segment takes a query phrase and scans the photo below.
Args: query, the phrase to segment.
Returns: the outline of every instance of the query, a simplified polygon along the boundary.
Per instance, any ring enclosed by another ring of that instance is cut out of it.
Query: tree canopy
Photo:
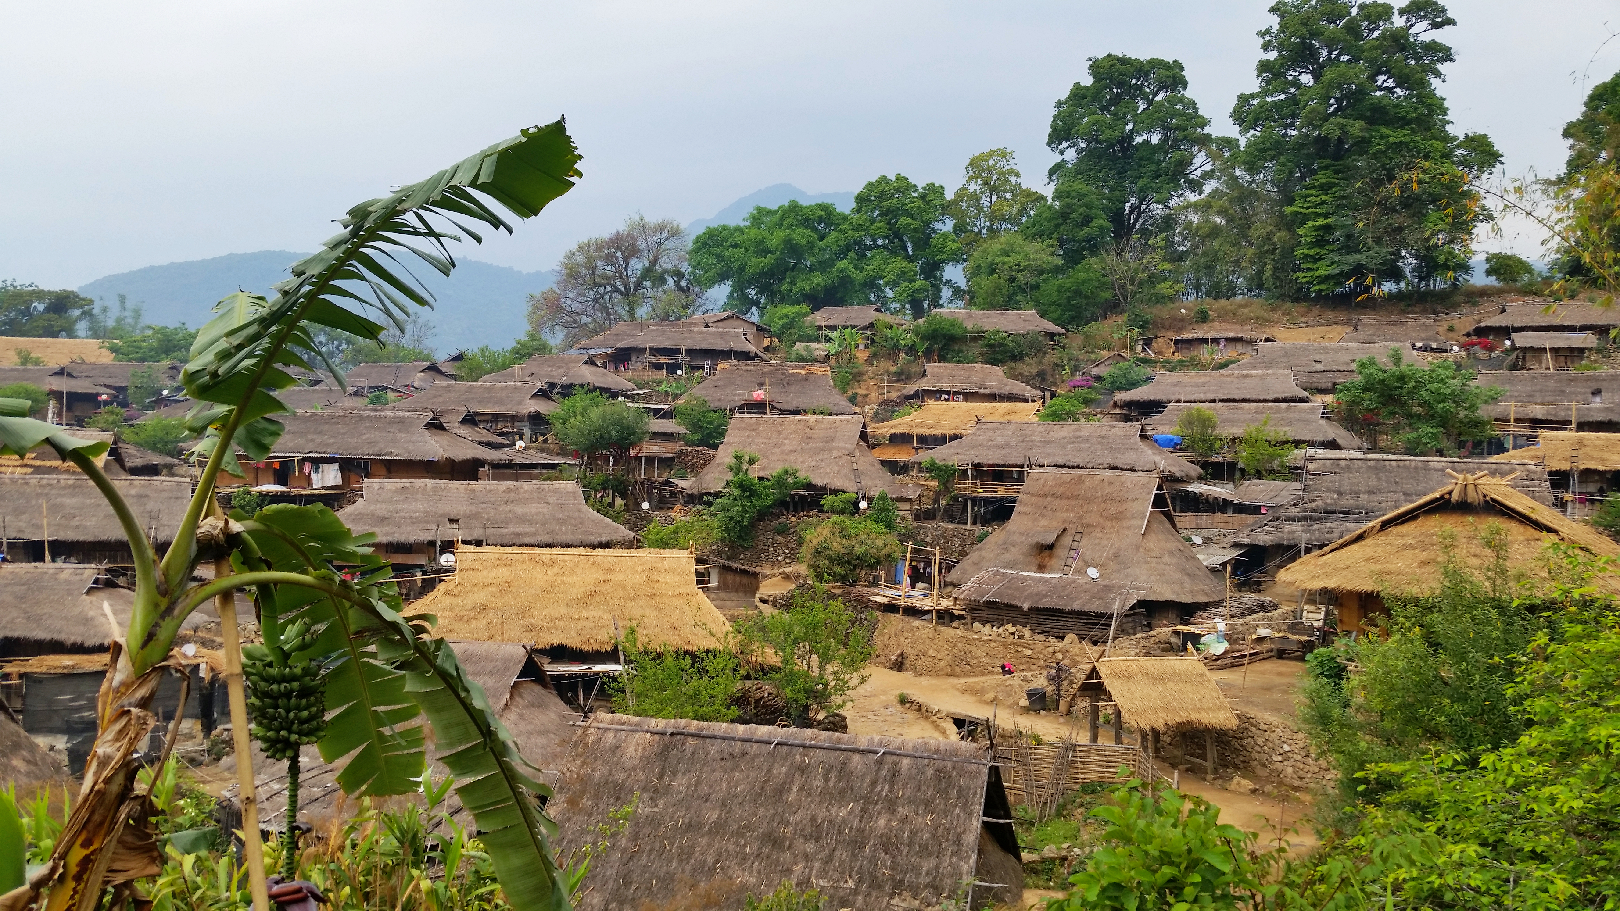
[[[1571,145],[1565,168],[1565,178],[1596,165],[1614,166],[1620,159],[1620,72],[1593,87],[1585,100],[1581,114],[1566,125],[1561,134]]]
[[[1355,362],[1356,377],[1340,385],[1336,391],[1337,415],[1344,424],[1369,436],[1368,442],[1375,447],[1392,445],[1414,455],[1453,454],[1465,444],[1486,440],[1492,435],[1492,422],[1480,412],[1482,407],[1498,399],[1502,389],[1475,385],[1475,374],[1446,361],[1426,365],[1405,362],[1398,347],[1389,351],[1390,366],[1386,367],[1370,356]]]
[[[71,290],[46,290],[31,284],[21,284],[0,281],[0,336],[44,338],[75,337],[79,323],[92,312],[94,301]]]
[[[606,236],[586,239],[566,252],[557,266],[555,286],[529,298],[528,320],[533,335],[561,332],[565,346],[599,334],[618,322],[640,320],[676,320],[693,314],[706,291],[694,278],[688,262],[688,239],[681,224],[669,219],[653,221],[638,215],[628,218],[623,227]]]
[[[964,254],[971,254],[982,241],[1019,229],[1045,199],[1041,193],[1023,185],[1021,172],[1015,167],[1015,155],[1007,148],[996,148],[972,156],[965,167],[963,184],[950,198],[946,213],[951,220],[953,231],[959,238]]]
[[[118,338],[110,338],[104,342],[105,347],[113,353],[115,361],[155,363],[187,359],[198,332],[190,329],[183,323],[177,326],[146,326],[141,333]]]

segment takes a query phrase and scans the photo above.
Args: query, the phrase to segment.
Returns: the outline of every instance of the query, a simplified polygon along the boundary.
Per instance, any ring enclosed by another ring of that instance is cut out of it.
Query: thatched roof
[[[1165,732],[1180,730],[1232,730],[1238,727],[1237,717],[1202,661],[1191,657],[1120,657],[1098,659],[1096,671],[1108,693],[1117,704],[1126,722],[1137,729]]]
[[[997,330],[1012,334],[1036,332],[1060,336],[1065,334],[1065,330],[1041,317],[1034,310],[983,310],[935,309],[931,314],[959,320],[969,327],[970,332]]]
[[[59,368],[49,367],[0,366],[0,387],[24,382],[54,393],[112,394],[112,390],[92,382],[62,372]]]
[[[1443,327],[1451,323],[1445,319],[1400,319],[1354,318],[1349,331],[1340,338],[1340,343],[1361,344],[1379,344],[1386,347],[1392,344],[1408,347],[1415,343],[1444,344],[1446,339],[1440,334]]]
[[[833,491],[873,494],[882,489],[895,499],[912,499],[917,493],[916,487],[891,476],[861,441],[863,420],[860,416],[777,416],[741,415],[734,417],[714,459],[694,480],[690,490],[703,494],[720,490],[730,475],[727,467],[733,452],[745,451],[762,457],[750,473],[763,478],[783,468],[796,468],[817,487]]]
[[[1140,425],[1133,423],[1051,422],[1019,422],[983,421],[969,435],[913,458],[918,462],[930,458],[959,465],[1107,469],[1147,472],[1181,480],[1191,480],[1201,476],[1200,468],[1142,438]]]
[[[1009,522],[972,550],[952,572],[948,581],[962,586],[987,569],[1042,573],[1085,575],[1087,568],[1097,568],[1099,584],[1136,586],[1140,600],[1204,604],[1224,596],[1224,586],[1206,569],[1161,509],[1154,508],[1160,482],[1155,474],[1105,471],[1030,471]]]
[[[1127,610],[1139,599],[1141,592],[1124,583],[1094,581],[1084,575],[1073,576],[1056,573],[1040,573],[993,568],[981,571],[955,590],[954,596],[959,602],[1007,604],[1021,608],[1092,613],[1106,615]]]
[[[838,415],[854,414],[855,410],[833,384],[827,367],[760,362],[756,363],[722,363],[711,376],[683,396],[683,401],[702,397],[711,407],[732,410],[745,405],[765,405],[754,398],[755,391],[765,391],[770,408],[778,411],[803,413],[819,408]]]
[[[180,460],[142,448],[126,441],[120,441],[114,444],[114,453],[117,461],[130,475],[158,475],[181,468],[186,464]]]
[[[692,351],[725,352],[753,359],[764,359],[764,354],[750,338],[745,330],[726,328],[705,328],[684,323],[656,322],[636,325],[620,324],[602,335],[579,343],[575,350],[590,351],[613,351],[647,349],[678,349]]]
[[[1364,449],[1366,444],[1341,426],[1325,418],[1323,405],[1315,403],[1282,403],[1276,404],[1228,403],[1188,404],[1170,404],[1163,413],[1145,421],[1146,432],[1153,434],[1174,434],[1182,415],[1191,408],[1203,408],[1214,413],[1217,419],[1217,434],[1226,437],[1239,437],[1249,428],[1269,419],[1268,427],[1296,444],[1347,449]]]
[[[1620,558],[1620,545],[1591,527],[1573,522],[1549,506],[1538,502],[1482,471],[1450,474],[1449,484],[1379,518],[1317,552],[1306,555],[1278,574],[1278,582],[1302,589],[1325,589],[1399,595],[1432,594],[1443,581],[1443,568],[1451,562],[1482,570],[1496,559],[1481,537],[1490,528],[1500,529],[1510,571],[1521,578],[1549,580],[1546,544],[1567,543],[1591,556]],[[1592,583],[1611,592],[1620,591],[1620,581],[1605,574]]]
[[[43,789],[66,789],[72,783],[71,774],[59,754],[53,755],[31,737],[19,724],[0,713],[0,788],[13,788],[19,803],[29,800]]]
[[[1564,332],[1620,328],[1620,308],[1581,301],[1569,301],[1555,304],[1534,302],[1504,306],[1502,313],[1481,321],[1470,331],[1471,336],[1483,334],[1481,330],[1539,331]]]
[[[877,319],[885,316],[876,306],[847,306],[845,307],[826,307],[813,312],[810,317],[811,324],[819,328],[837,329],[846,327],[860,329],[872,328]]]
[[[127,388],[131,383],[131,376],[137,371],[149,371],[158,384],[178,384],[182,365],[173,362],[153,363],[127,362],[87,362],[65,364],[57,368],[57,373],[111,388]]]
[[[411,609],[438,616],[437,634],[456,640],[527,643],[537,648],[565,647],[585,651],[607,651],[633,625],[644,647],[698,650],[716,647],[728,628],[725,620],[697,587],[693,554],[677,550],[616,550],[462,547],[457,552],[456,572]]]
[[[1044,397],[1041,391],[1025,384],[1008,378],[1002,368],[993,365],[975,364],[932,363],[925,365],[925,376],[915,383],[904,388],[901,394],[906,397],[934,392],[995,394],[1000,397],[1025,401],[1039,401]]]
[[[725,328],[751,332],[765,332],[765,327],[760,323],[734,311],[720,310],[722,311],[695,314],[678,321],[682,325],[704,328]]]
[[[1261,343],[1258,353],[1243,362],[1244,370],[1290,370],[1297,385],[1310,391],[1330,391],[1355,376],[1355,362],[1370,357],[1387,367],[1392,345],[1371,343]]]
[[[1510,485],[1539,502],[1552,503],[1545,469],[1528,461],[1504,462],[1310,450],[1304,462],[1303,493],[1294,504],[1272,511],[1263,522],[1241,535],[1242,543],[1272,545],[1323,545],[1335,541],[1376,518],[1424,496],[1450,481],[1447,472],[1473,472],[1488,470],[1500,476],[1513,476]]]
[[[1293,481],[1267,480],[1246,480],[1234,490],[1233,499],[1238,502],[1269,506],[1281,506],[1290,504],[1298,500],[1303,492],[1302,484]]]
[[[1566,421],[1569,404],[1585,405],[1606,402],[1620,405],[1620,370],[1595,371],[1509,371],[1481,372],[1474,381],[1477,386],[1499,388],[1502,392],[1494,407],[1500,409],[1511,403],[1522,405],[1531,404],[1564,405]]]
[[[1588,332],[1561,332],[1515,331],[1511,337],[1514,348],[1579,349],[1595,349],[1598,344],[1596,337]]]
[[[9,540],[43,540],[47,518],[50,541],[95,543],[125,541],[123,530],[109,505],[87,477],[62,474],[53,476],[0,475],[0,519]],[[192,489],[189,478],[132,477],[114,479],[113,483],[143,527],[161,544],[167,544],[190,504]]]
[[[636,541],[636,535],[586,506],[579,486],[572,481],[474,481],[366,479],[361,500],[340,511],[340,516],[354,531],[375,533],[382,544],[417,544],[457,540],[500,546],[577,547],[604,547]]]
[[[71,652],[101,651],[109,648],[113,639],[125,636],[134,602],[134,592],[119,587],[96,587],[106,567],[78,564],[53,564],[0,562],[0,655],[11,658]],[[204,622],[202,615],[194,613],[184,624],[190,630]]]
[[[592,860],[590,884],[578,904],[581,910],[670,907],[674,895],[681,907],[740,910],[748,896],[767,896],[784,881],[820,891],[829,908],[887,909],[902,895],[931,907],[955,895],[963,883],[993,881],[977,862],[986,830],[1003,852],[1018,856],[1016,838],[1006,823],[985,823],[984,817],[1003,819],[1004,793],[981,745],[943,740],[919,740],[597,714],[573,745],[553,802],[561,853],[598,837],[596,828],[617,808],[636,803],[626,829]],[[976,906],[984,899],[985,886],[978,886]]]
[[[49,444],[42,443],[21,456],[8,454],[0,455],[0,474],[13,475],[43,474],[48,475],[60,474],[77,475],[83,474],[77,465],[65,459]],[[76,439],[97,442],[104,442],[111,446],[116,444],[113,432],[71,427],[68,431]],[[91,457],[97,467],[108,469],[107,460],[110,452]],[[118,476],[116,462],[110,468],[113,476]]]
[[[1116,405],[1148,407],[1178,402],[1310,402],[1310,395],[1295,384],[1291,373],[1286,370],[1247,370],[1230,369],[1217,371],[1163,372],[1156,374],[1148,384],[1139,388],[1117,393],[1113,400]]]
[[[1541,431],[1538,446],[1518,449],[1492,457],[1492,461],[1534,461],[1549,471],[1569,472],[1574,468],[1607,472],[1620,471],[1620,434],[1556,431]]]
[[[498,714],[505,709],[511,697],[511,691],[525,667],[532,661],[530,649],[526,644],[498,642],[455,641],[449,644],[469,680],[478,684],[483,690],[492,709]]]
[[[294,387],[277,391],[275,397],[288,407],[296,411],[316,411],[361,409],[369,407],[366,395],[348,394],[336,387],[323,385]],[[188,400],[180,404],[179,413],[172,415],[182,417],[196,404]],[[171,414],[175,409],[172,405],[160,410]]]
[[[925,436],[939,436],[971,433],[981,422],[1035,422],[1040,405],[1033,402],[991,402],[979,403],[957,402],[925,402],[913,413],[869,428],[869,435],[875,437],[899,434]]]
[[[608,392],[630,392],[637,388],[634,384],[600,367],[586,361],[584,355],[559,354],[555,355],[539,355],[511,368],[493,373],[482,378],[479,382],[530,382],[555,387],[585,386]]]
[[[1250,342],[1275,342],[1275,337],[1265,330],[1247,327],[1213,324],[1206,324],[1181,331],[1174,336],[1175,341],[1196,341],[1217,342],[1221,340],[1234,340]]]
[[[447,377],[447,370],[434,362],[417,362],[387,363],[369,363],[356,365],[345,373],[345,383],[351,388],[389,387],[402,390],[413,386],[424,387]]]
[[[558,404],[543,394],[543,385],[533,382],[467,382],[441,381],[393,403],[389,407],[398,410],[448,412],[455,414],[466,412],[478,415],[510,415],[523,418],[536,414],[545,415],[557,410]]]
[[[348,458],[429,461],[448,460],[503,464],[528,460],[521,451],[491,449],[465,439],[472,429],[451,426],[454,420],[447,422],[430,413],[389,409],[360,411],[303,412],[274,416],[286,426],[284,432],[273,448],[270,458]]]
[[[57,365],[75,362],[112,362],[113,353],[104,347],[100,339],[63,339],[62,338],[0,337],[0,365],[15,365],[18,361],[17,350],[25,350],[48,365]]]

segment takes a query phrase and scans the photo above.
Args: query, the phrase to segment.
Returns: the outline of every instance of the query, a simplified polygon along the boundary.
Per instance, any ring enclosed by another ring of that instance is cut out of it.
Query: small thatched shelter
[[[829,369],[825,366],[768,362],[721,363],[712,375],[683,396],[683,402],[701,398],[712,408],[724,409],[735,414],[767,414],[772,413],[803,414],[812,413],[842,415],[855,414],[855,409],[833,384]]]
[[[596,828],[617,808],[636,803],[626,829],[592,860],[591,883],[578,904],[581,911],[668,906],[674,895],[682,907],[741,910],[749,896],[766,897],[783,882],[820,891],[829,908],[887,909],[898,899],[931,908],[968,888],[971,908],[1018,903],[1024,885],[1019,849],[999,771],[979,744],[940,740],[920,740],[598,714],[574,743],[553,803],[562,853],[598,838]]]
[[[381,390],[398,391],[419,390],[440,381],[454,378],[452,370],[438,363],[427,361],[415,362],[358,364],[345,373],[345,383],[351,391],[362,393]]]
[[[967,326],[969,337],[979,336],[991,331],[999,331],[1014,335],[1029,333],[1040,333],[1050,340],[1063,336],[1066,330],[1041,317],[1034,310],[991,310],[935,309],[929,314],[958,320]]]
[[[0,475],[0,533],[10,562],[41,562],[66,558],[75,563],[128,565],[133,560],[122,527],[105,499],[91,481],[81,475]],[[166,546],[188,507],[192,492],[190,479],[163,477],[131,477],[114,479],[113,483],[140,523],[160,548]]]
[[[1515,365],[1519,370],[1539,370],[1550,371],[1572,369],[1586,360],[1598,346],[1598,340],[1593,334],[1584,332],[1531,332],[1520,331],[1512,333],[1511,342],[1516,352]]]
[[[1365,358],[1372,358],[1383,366],[1389,366],[1392,345],[1373,343],[1337,343],[1278,342],[1260,344],[1256,354],[1243,363],[1243,370],[1290,370],[1298,387],[1313,392],[1332,392],[1338,385],[1355,377],[1355,363]]]
[[[914,456],[970,434],[983,422],[1032,422],[1036,420],[1040,405],[1034,402],[926,402],[913,413],[884,423],[871,426],[868,433],[873,442],[872,453],[881,460],[908,461]]]
[[[884,318],[884,314],[875,306],[865,305],[861,306],[827,307],[814,311],[810,317],[811,324],[825,333],[842,328],[851,328],[862,331],[871,331],[879,318]]]
[[[1482,470],[1470,473],[1448,472],[1451,483],[1368,524],[1315,553],[1303,557],[1279,573],[1277,581],[1304,590],[1327,590],[1337,595],[1340,630],[1366,630],[1368,618],[1386,613],[1385,597],[1430,595],[1439,588],[1446,565],[1458,565],[1478,571],[1488,568],[1497,558],[1486,538],[1496,537],[1506,549],[1507,569],[1518,580],[1553,582],[1555,562],[1546,555],[1547,544],[1562,543],[1594,557],[1620,558],[1620,545],[1588,526],[1573,522]],[[1620,594],[1620,582],[1605,574],[1591,583],[1606,591]]]
[[[1145,429],[1150,434],[1175,434],[1182,416],[1191,408],[1202,408],[1213,413],[1217,420],[1216,435],[1228,438],[1241,437],[1247,429],[1265,423],[1272,432],[1297,445],[1329,449],[1362,449],[1366,446],[1357,436],[1324,416],[1324,406],[1316,403],[1280,403],[1268,404],[1215,402],[1204,404],[1180,403],[1169,405],[1164,412],[1145,421]]]
[[[1501,313],[1477,323],[1469,332],[1471,336],[1490,339],[1499,343],[1507,340],[1514,335],[1528,331],[1565,333],[1604,332],[1620,327],[1620,311],[1613,307],[1586,301],[1567,301],[1562,303],[1540,302],[1528,302],[1504,306]]]
[[[694,480],[690,489],[697,494],[719,491],[730,476],[728,466],[732,453],[739,451],[760,455],[760,462],[750,470],[753,475],[764,478],[783,468],[797,468],[819,492],[854,492],[869,496],[885,490],[896,501],[914,500],[918,489],[891,476],[867,448],[864,441],[863,419],[859,416],[740,416],[733,419],[713,461]]]
[[[1036,468],[1102,469],[1143,472],[1178,480],[1194,480],[1202,474],[1200,468],[1142,438],[1141,425],[1132,423],[985,421],[976,425],[972,433],[912,459],[916,463],[928,458],[957,464],[965,470],[958,483],[957,493],[970,494],[976,484],[1017,483],[1025,470]]]
[[[400,411],[432,412],[441,414],[448,420],[459,421],[463,415],[470,415],[481,428],[497,433],[520,433],[526,440],[544,432],[545,416],[557,410],[558,404],[544,394],[545,386],[535,382],[467,382],[441,381],[393,403],[388,407]]]
[[[527,643],[538,649],[600,654],[612,652],[625,632],[634,626],[643,647],[701,650],[716,647],[729,626],[697,586],[695,556],[684,550],[602,550],[567,548],[462,547],[458,552],[455,574],[411,607],[414,611],[438,616],[437,633],[452,640]]]
[[[1113,406],[1132,414],[1148,415],[1159,412],[1172,403],[1254,402],[1259,403],[1310,402],[1310,395],[1294,383],[1292,372],[1285,370],[1251,370],[1230,369],[1217,371],[1164,372],[1155,375],[1147,385],[1114,395]]]
[[[1150,760],[1160,752],[1158,743],[1162,735],[1179,736],[1202,733],[1206,778],[1213,778],[1216,769],[1215,732],[1236,730],[1239,720],[1201,659],[1190,657],[1119,657],[1099,659],[1081,682],[1077,696],[1091,700],[1094,717],[1099,702],[1112,702],[1117,717],[1134,727]],[[1095,743],[1096,721],[1091,726]]]
[[[1500,397],[1493,403],[1482,407],[1482,413],[1491,418],[1496,429],[1509,435],[1512,446],[1524,446],[1535,433],[1546,430],[1620,432],[1620,371],[1566,371],[1522,370],[1480,373],[1475,382],[1477,386],[1500,389]]]
[[[925,367],[924,377],[902,390],[901,397],[922,402],[1044,402],[1045,394],[1040,390],[1007,377],[1001,367],[984,364],[929,363]]]
[[[1091,584],[1128,586],[1138,594],[1137,607],[1146,611],[1154,626],[1171,625],[1224,595],[1223,583],[1207,569],[1173,526],[1157,474],[1107,471],[1063,471],[1031,470],[1010,521],[971,551],[947,578],[954,585],[967,585],[985,570],[996,569],[1084,578]],[[1046,618],[1057,622],[1064,617],[1054,614]]]
[[[1244,327],[1207,324],[1179,333],[1170,339],[1171,353],[1177,356],[1198,356],[1212,349],[1225,356],[1238,355],[1253,355],[1260,344],[1276,341],[1275,337],[1266,331]],[[1155,348],[1163,345],[1162,340],[1155,340]]]
[[[633,392],[638,388],[632,383],[586,360],[583,354],[560,354],[556,355],[537,355],[516,366],[490,374],[482,378],[480,382],[501,383],[508,382],[537,383],[546,388],[548,393],[559,398],[584,389],[593,389],[609,393]]]

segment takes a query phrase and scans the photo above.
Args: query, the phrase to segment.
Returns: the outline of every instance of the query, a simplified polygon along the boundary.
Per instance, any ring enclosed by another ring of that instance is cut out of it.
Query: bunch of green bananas
[[[247,703],[254,722],[251,731],[269,758],[281,760],[291,759],[301,745],[317,742],[325,731],[324,679],[321,664],[306,659],[290,657],[313,647],[317,635],[304,620],[298,620],[286,628],[280,647],[250,646],[244,650],[244,674],[249,685]]]

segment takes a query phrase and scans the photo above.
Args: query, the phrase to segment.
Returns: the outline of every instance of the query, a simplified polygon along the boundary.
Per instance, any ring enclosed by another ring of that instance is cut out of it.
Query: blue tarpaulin
[[[1163,449],[1175,449],[1181,444],[1182,440],[1180,436],[1169,434],[1156,434],[1151,437],[1155,444]]]

